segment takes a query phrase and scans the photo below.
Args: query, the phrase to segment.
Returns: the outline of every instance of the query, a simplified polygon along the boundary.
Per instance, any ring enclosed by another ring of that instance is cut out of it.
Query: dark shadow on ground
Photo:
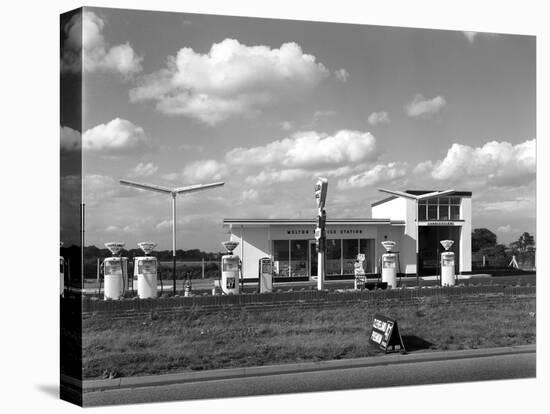
[[[407,352],[411,352],[428,349],[432,349],[436,346],[432,343],[427,341],[414,335],[403,335],[402,338]]]
[[[43,392],[43,393],[55,398],[55,399],[59,399],[60,394],[59,391],[59,385],[49,384],[41,384],[36,386],[36,388]]]

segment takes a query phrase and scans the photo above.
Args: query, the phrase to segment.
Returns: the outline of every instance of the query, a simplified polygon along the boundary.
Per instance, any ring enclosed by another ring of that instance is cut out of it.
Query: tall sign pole
[[[328,180],[325,178],[319,177],[315,185],[315,197],[318,209],[318,222],[315,234],[318,258],[317,265],[317,286],[318,290],[323,290],[326,269],[325,268],[326,238],[326,213],[324,208],[326,199],[328,184]]]

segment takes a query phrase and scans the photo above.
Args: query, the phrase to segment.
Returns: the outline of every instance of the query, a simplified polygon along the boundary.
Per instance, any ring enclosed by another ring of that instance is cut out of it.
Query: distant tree
[[[485,228],[479,228],[473,230],[472,235],[472,252],[478,252],[480,249],[488,247],[494,247],[497,243],[497,239],[496,234]]]
[[[479,256],[485,256],[489,267],[507,267],[510,261],[511,257],[510,253],[506,246],[501,244],[495,244],[497,245],[484,247],[479,250]]]
[[[531,269],[535,268],[535,244],[534,237],[527,232],[524,232],[517,241],[512,242],[509,246],[512,254],[515,255],[521,269],[522,268]]]
[[[534,237],[527,232],[525,232],[519,237],[518,242],[519,251],[523,253],[527,251],[529,247],[535,246]]]

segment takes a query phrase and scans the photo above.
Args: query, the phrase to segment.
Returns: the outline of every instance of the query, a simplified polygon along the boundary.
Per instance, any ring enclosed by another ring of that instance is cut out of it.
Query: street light
[[[171,195],[172,199],[172,240],[173,262],[173,293],[176,294],[176,196],[180,194],[200,191],[216,187],[223,186],[225,182],[218,182],[206,184],[198,184],[184,187],[180,187],[172,189],[158,185],[139,183],[126,180],[120,180],[120,184],[145,190],[158,192]]]

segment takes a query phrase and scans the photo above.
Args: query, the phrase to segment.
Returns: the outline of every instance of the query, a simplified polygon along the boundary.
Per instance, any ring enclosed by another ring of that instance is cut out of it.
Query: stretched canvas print
[[[356,389],[372,392],[371,388],[535,377],[536,226],[535,207],[535,48],[535,36],[86,7],[63,14],[60,19],[61,165],[60,293],[61,307],[61,399],[87,406]]]

